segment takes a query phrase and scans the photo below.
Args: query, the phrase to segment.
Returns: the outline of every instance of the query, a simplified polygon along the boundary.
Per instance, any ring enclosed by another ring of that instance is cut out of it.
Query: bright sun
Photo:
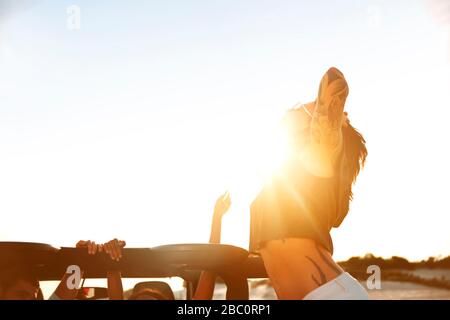
[[[280,170],[287,157],[289,149],[286,134],[281,124],[282,113],[271,114],[260,114],[256,122],[253,114],[241,118],[226,129],[221,127],[215,130],[220,135],[213,138],[219,141],[226,141],[226,148],[227,152],[224,156],[218,157],[218,161],[215,165],[224,168],[220,173],[222,178],[218,179],[217,189],[224,188],[231,192],[233,198],[239,197],[244,198],[249,201],[253,200],[264,184],[275,174]]]
[[[284,133],[283,129],[279,126],[267,131],[262,138],[258,149],[255,155],[259,161],[257,168],[259,174],[261,178],[265,180],[269,178],[280,170],[286,160],[288,153],[288,144],[285,132]]]

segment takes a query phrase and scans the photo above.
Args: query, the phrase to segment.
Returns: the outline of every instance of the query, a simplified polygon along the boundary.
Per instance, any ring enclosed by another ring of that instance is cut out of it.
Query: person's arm
[[[107,274],[107,280],[108,292],[109,300],[124,300],[123,289],[121,277],[121,272],[119,271],[108,271]]]
[[[104,252],[110,256],[112,260],[119,261],[122,256],[121,250],[125,246],[126,242],[115,239],[103,244],[97,244],[92,241],[80,241],[76,244],[76,248],[87,248],[89,255],[94,255],[98,252]],[[78,288],[68,284],[72,282],[71,276],[74,274],[66,273],[63,277],[54,293],[51,295],[50,300],[74,300],[77,296],[79,288]],[[123,299],[123,290],[120,271],[107,271],[108,285],[108,293],[110,300],[119,300]],[[81,270],[80,278],[83,278],[83,270]]]
[[[74,283],[72,281],[73,274],[69,273],[65,273],[54,293],[50,296],[50,300],[74,300],[77,296],[79,288],[78,287],[74,287]],[[88,254],[93,255],[102,250],[102,246],[98,245],[94,242],[90,241],[80,241],[76,244],[76,248],[87,248]],[[80,280],[83,276],[83,270],[81,270],[81,274],[79,276]]]
[[[111,270],[107,272],[108,295],[110,300],[123,300],[124,298],[122,281],[121,276],[121,272],[118,270]],[[118,261],[122,258],[122,248],[126,245],[125,241],[120,241],[115,239],[108,242],[103,245],[104,250],[113,260]]]
[[[317,99],[312,110],[309,105],[307,108],[311,113],[312,118],[311,125],[311,142],[309,146],[310,152],[306,153],[306,159],[304,159],[308,170],[315,175],[323,177],[330,177],[334,175],[334,168],[336,160],[341,153],[343,145],[342,128],[346,123],[346,118],[344,112],[344,107],[349,91],[348,85],[342,73],[334,67],[327,71],[322,79]]]
[[[70,281],[69,277],[73,274],[65,273],[58,286],[54,292],[49,298],[49,300],[74,300],[77,296],[79,288],[77,288],[69,289],[68,282],[69,281]],[[82,273],[80,276],[82,277]]]
[[[224,195],[220,196],[216,203],[214,211],[209,243],[214,244],[220,244],[221,236],[222,217],[228,210],[231,204],[231,202],[228,191]],[[203,271],[200,276],[198,284],[194,295],[192,300],[211,300],[213,296],[215,285],[216,276],[213,272],[207,271]]]

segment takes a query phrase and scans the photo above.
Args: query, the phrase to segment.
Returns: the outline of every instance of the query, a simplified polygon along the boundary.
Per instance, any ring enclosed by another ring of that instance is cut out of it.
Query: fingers
[[[115,239],[111,241],[112,252],[111,257],[113,260],[118,261],[120,260],[120,254],[121,256],[120,249],[120,248],[118,244],[118,240],[116,239]]]
[[[222,203],[230,201],[230,195],[229,191],[226,191],[225,193],[220,196],[217,200],[217,203],[223,202]]]
[[[88,241],[81,240],[77,242],[76,247],[77,248],[82,248],[87,246],[87,243]]]
[[[229,208],[231,204],[231,200],[229,191],[227,191],[224,195],[222,200],[224,204],[225,210],[229,210],[227,209]]]
[[[84,240],[79,241],[76,245],[77,248],[87,248],[88,254],[90,255],[94,255],[98,252],[104,252],[109,255],[111,259],[115,261],[119,261],[122,257],[122,248],[126,247],[126,242],[122,240],[115,239],[103,244],[97,244],[93,241],[87,240],[89,241],[82,241]]]
[[[126,245],[126,241],[119,241],[118,239],[114,239],[104,244],[104,248],[105,252],[109,255],[111,259],[115,261],[119,261],[122,257],[122,248]]]
[[[110,251],[111,253],[111,247],[110,242],[108,242],[103,245],[104,249],[104,252],[109,255],[111,256]]]
[[[229,191],[227,191],[223,194],[222,199],[224,201],[229,201],[230,199],[230,195]]]
[[[86,247],[89,255],[91,255],[92,249],[92,240],[91,242],[90,240],[86,242]]]
[[[230,194],[228,191],[225,198],[226,203],[231,204],[231,199]]]
[[[216,204],[214,210],[214,216],[217,217],[221,217],[227,212],[231,205],[231,202],[230,193],[227,191],[217,199]]]
[[[97,251],[97,244],[93,241],[88,241],[87,247],[88,249],[88,254],[91,255],[95,255]]]
[[[81,240],[76,244],[76,248],[87,248],[88,254],[90,255],[94,255],[99,249],[100,245],[98,245],[94,242],[89,240],[87,241]]]

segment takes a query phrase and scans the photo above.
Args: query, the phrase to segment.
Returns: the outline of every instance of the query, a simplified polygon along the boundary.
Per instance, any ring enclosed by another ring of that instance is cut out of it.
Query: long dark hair
[[[365,164],[368,154],[365,140],[361,133],[349,124],[342,128],[343,142],[343,156],[339,167],[340,173],[338,181],[339,194],[340,200],[339,213],[334,225],[334,227],[338,227],[342,222],[349,210],[349,206],[350,202],[353,198],[352,186],[356,181],[358,175]]]

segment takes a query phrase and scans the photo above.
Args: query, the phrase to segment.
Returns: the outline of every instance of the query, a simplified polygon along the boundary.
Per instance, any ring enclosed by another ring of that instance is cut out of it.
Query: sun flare
[[[258,173],[261,179],[266,180],[279,172],[287,159],[289,151],[288,140],[285,132],[281,126],[277,126],[271,130],[269,130],[263,135],[261,140],[259,143],[259,147],[256,151],[255,157],[259,160],[257,167]]]

